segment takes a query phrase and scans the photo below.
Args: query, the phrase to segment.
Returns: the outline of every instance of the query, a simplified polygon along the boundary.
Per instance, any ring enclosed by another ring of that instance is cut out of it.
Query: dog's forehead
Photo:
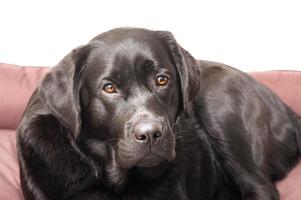
[[[171,64],[168,54],[163,46],[160,42],[153,38],[146,36],[126,34],[125,36],[111,37],[108,39],[104,39],[92,40],[91,44],[93,45],[94,49],[89,57],[88,62],[92,67],[94,72],[109,75],[116,74],[120,74],[117,72],[127,73],[125,72],[132,73],[136,70],[142,72],[153,66],[148,64],[151,63],[155,66],[164,68],[168,68]]]
[[[156,32],[150,30],[135,28],[120,28],[118,29],[114,29],[110,31],[103,33],[91,40],[91,43],[93,43],[96,45],[93,45],[99,48],[97,49],[103,53],[106,60],[112,61],[112,58],[118,58],[123,57],[129,60],[134,61],[137,56],[143,56],[149,59],[153,59],[157,58],[161,56],[166,56],[164,45],[163,46],[162,41]]]
[[[145,41],[138,41],[132,38],[127,38],[123,40],[110,45],[110,52],[111,54],[107,57],[111,60],[126,60],[132,64],[139,58],[143,57],[150,60],[155,60],[156,48]]]
[[[155,40],[156,38],[156,32],[151,30],[136,28],[116,28],[118,29],[114,29],[101,34],[93,38],[91,41],[104,41],[111,44],[116,43],[118,43],[126,39],[132,38],[133,39],[142,41],[146,41]]]

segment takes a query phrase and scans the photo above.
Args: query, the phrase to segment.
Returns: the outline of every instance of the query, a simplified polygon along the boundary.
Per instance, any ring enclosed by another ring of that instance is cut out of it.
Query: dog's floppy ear
[[[80,80],[81,73],[84,69],[86,60],[90,50],[90,47],[87,45],[75,49],[71,52],[56,66],[48,73],[42,81],[38,89],[41,100],[50,112],[52,114],[67,128],[73,133],[75,138],[79,134],[81,126],[80,111],[79,93],[81,81]]]
[[[165,31],[157,31],[157,32],[163,43],[168,50],[170,55],[171,55],[172,61],[178,73],[181,85],[182,103],[183,112],[187,118],[188,117],[191,111],[190,107],[191,102],[195,96],[197,92],[196,91],[198,87],[198,82],[196,78],[199,73],[197,70],[196,63],[197,61],[185,50],[178,44],[171,32]]]

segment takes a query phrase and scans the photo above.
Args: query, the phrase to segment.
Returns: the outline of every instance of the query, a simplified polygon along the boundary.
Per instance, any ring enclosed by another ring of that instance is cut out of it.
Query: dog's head
[[[54,115],[73,133],[74,137],[82,140],[95,139],[110,145],[117,164],[123,168],[131,168],[135,166],[146,167],[153,167],[163,162],[175,160],[175,154],[176,137],[173,131],[173,127],[180,115],[187,115],[191,93],[189,88],[192,83],[189,79],[186,61],[183,51],[169,32],[153,31],[142,29],[127,29],[116,29],[102,34],[96,37],[87,44],[74,50],[64,58],[62,62],[49,73],[41,84],[40,91],[42,99]]]

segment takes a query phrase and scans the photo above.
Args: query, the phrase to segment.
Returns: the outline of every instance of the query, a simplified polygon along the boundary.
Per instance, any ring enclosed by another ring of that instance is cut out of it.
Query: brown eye
[[[157,77],[156,80],[156,84],[159,86],[165,86],[166,85],[168,81],[168,77],[163,75],[161,75]]]
[[[117,93],[116,88],[112,83],[106,83],[105,85],[104,83],[103,90],[104,91],[108,93]]]

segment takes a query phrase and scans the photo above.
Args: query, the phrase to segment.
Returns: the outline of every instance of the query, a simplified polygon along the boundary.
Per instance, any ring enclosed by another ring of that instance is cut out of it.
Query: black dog
[[[296,163],[300,155],[301,143],[301,119],[273,93],[244,73],[222,64],[195,60],[189,53],[179,46],[169,32],[125,28],[110,31],[97,36],[89,43],[72,51],[55,67],[48,73],[32,96],[18,130],[18,151],[21,173],[21,185],[26,199],[49,200],[85,199],[92,200],[214,200],[274,200],[279,198],[274,182],[284,177]]]

